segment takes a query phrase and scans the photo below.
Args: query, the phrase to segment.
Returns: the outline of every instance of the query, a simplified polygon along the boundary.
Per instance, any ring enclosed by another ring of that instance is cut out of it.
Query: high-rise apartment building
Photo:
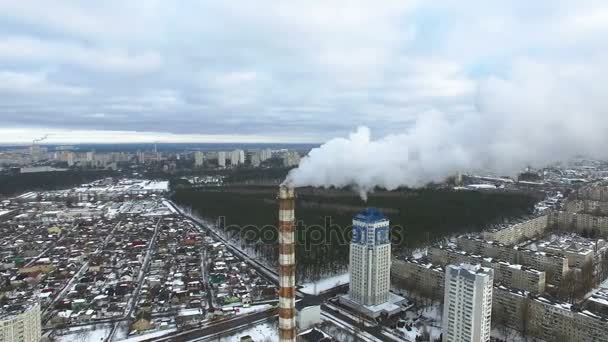
[[[270,159],[272,156],[272,150],[270,149],[262,149],[260,152],[260,161],[264,161]]]
[[[255,167],[259,167],[261,163],[261,152],[256,151],[251,154],[251,166]]]
[[[443,336],[443,341],[456,342],[485,342],[490,341],[493,281],[494,275],[493,270],[479,265],[462,264],[458,265],[450,265],[446,266],[443,323],[444,327]]]
[[[230,159],[231,161],[231,165],[235,166],[236,165],[243,164],[245,161],[245,155],[243,150],[238,149],[233,151],[232,150]]]
[[[353,217],[352,240],[350,246],[350,278],[349,293],[350,299],[362,305],[372,306],[387,302],[389,298],[391,255],[391,247],[389,235],[389,221],[381,212],[374,208],[369,208]]]
[[[222,151],[218,151],[220,152],[217,152],[217,156],[218,164],[219,167],[225,167],[226,163],[226,152]]]
[[[9,312],[0,313],[0,341],[7,342],[38,342],[41,338],[41,318],[40,305],[37,303],[28,303],[16,306],[11,308]]]
[[[300,157],[299,153],[296,151],[285,151],[282,156],[283,166],[287,167],[296,166],[299,164],[301,158]]]
[[[196,151],[194,155],[195,165],[196,167],[200,167],[203,166],[204,159],[204,155],[203,152],[199,151]]]
[[[74,166],[76,161],[76,157],[74,152],[68,152],[67,157],[67,163],[69,167]]]

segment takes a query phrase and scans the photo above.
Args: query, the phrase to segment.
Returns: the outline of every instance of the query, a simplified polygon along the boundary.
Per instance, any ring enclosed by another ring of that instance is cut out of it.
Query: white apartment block
[[[203,152],[199,151],[196,151],[194,155],[195,165],[196,166],[198,167],[203,166],[204,160],[204,156]]]
[[[540,235],[544,233],[548,226],[548,215],[544,215],[518,223],[507,226],[484,231],[483,236],[484,240],[489,241],[496,241],[508,245],[513,245],[520,241],[532,238]]]
[[[444,326],[443,341],[456,342],[485,342],[490,341],[492,306],[493,274],[493,270],[479,265],[462,264],[460,265],[449,265],[446,269],[443,322]]]
[[[260,151],[260,161],[264,161],[270,159],[272,156],[272,150],[270,149],[264,149]]]
[[[36,303],[25,307],[21,310],[17,312],[0,315],[0,342],[38,342],[41,338],[41,317],[40,306]]]
[[[391,246],[389,236],[389,221],[377,209],[369,208],[353,218],[353,235],[350,247],[350,276],[349,295],[352,300],[362,305],[369,306],[378,305],[389,301],[391,254]]]
[[[236,165],[243,164],[245,161],[245,155],[243,150],[238,149],[233,151],[232,150],[230,159],[231,161],[231,165],[235,166]]]
[[[217,156],[218,164],[219,167],[225,167],[226,163],[226,152],[222,151],[218,151],[220,152],[217,152]]]

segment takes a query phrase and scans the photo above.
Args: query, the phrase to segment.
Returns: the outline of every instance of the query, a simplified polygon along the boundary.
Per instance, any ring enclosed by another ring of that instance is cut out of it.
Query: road
[[[207,325],[207,326],[184,331],[159,338],[151,339],[145,341],[189,341],[206,339],[213,335],[217,336],[223,333],[247,326],[251,325],[255,322],[259,322],[268,319],[268,318],[278,316],[277,309],[272,309],[266,311],[240,315],[233,318],[219,321]]]
[[[133,313],[139,298],[139,294],[147,272],[149,265],[152,253],[154,252],[157,238],[162,218],[159,218],[156,225],[153,235],[148,246],[144,261],[138,275],[137,282],[137,287],[133,292],[131,298],[127,304],[127,308],[123,317],[125,319],[130,319],[134,318]],[[106,342],[112,340],[119,326],[122,322],[120,321],[115,323],[110,333],[105,340]]]
[[[209,285],[208,278],[208,272],[206,260],[207,260],[207,248],[203,247],[201,250],[201,263],[200,265],[201,269],[202,281],[205,286],[205,288],[207,295],[207,300],[210,311],[216,309],[217,305],[215,298],[214,291],[213,287]]]
[[[52,316],[52,312],[53,308],[56,303],[64,298],[66,294],[71,288],[74,281],[80,277],[82,273],[88,270],[89,261],[86,261],[66,284],[59,293],[47,307],[43,310],[42,315],[42,324],[43,326],[49,321]],[[114,234],[121,221],[119,221],[114,227],[110,233],[104,240],[101,246],[98,247],[91,255],[97,255],[103,250]],[[77,225],[76,223],[70,231],[74,229]],[[57,241],[60,241],[63,237],[62,238]]]
[[[150,262],[152,253],[154,252],[156,244],[156,240],[159,232],[162,219],[160,217],[157,223],[151,240],[148,247],[146,255],[138,276],[137,282],[137,286],[132,295],[131,300],[128,305],[128,309],[125,314],[125,318],[126,317],[134,318],[132,314],[138,301],[139,294],[144,281],[145,275],[147,272]]]
[[[321,304],[322,315],[325,319],[330,321],[339,326],[349,326],[346,329],[361,336],[366,336],[374,341],[379,340],[384,341],[388,341],[392,340],[397,341],[409,341],[403,337],[395,335],[391,330],[384,326],[378,324],[372,320],[364,317],[363,316],[359,317],[349,309],[344,307],[334,305],[330,303]]]

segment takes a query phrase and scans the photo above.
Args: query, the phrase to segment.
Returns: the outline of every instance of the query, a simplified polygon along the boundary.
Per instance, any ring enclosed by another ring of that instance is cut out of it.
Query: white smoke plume
[[[359,191],[363,197],[376,187],[392,190],[400,186],[418,187],[432,181],[440,181],[459,172],[491,172],[503,175],[513,174],[529,165],[541,167],[556,161],[564,161],[581,154],[604,159],[608,154],[608,98],[603,91],[608,69],[582,65],[560,67],[524,62],[517,65],[508,79],[489,78],[479,83],[475,111],[455,118],[437,111],[423,114],[411,128],[400,134],[390,135],[374,140],[368,127],[360,127],[347,138],[335,138],[312,150],[301,162],[298,168],[289,173],[285,182],[293,186],[340,187],[350,186]]]

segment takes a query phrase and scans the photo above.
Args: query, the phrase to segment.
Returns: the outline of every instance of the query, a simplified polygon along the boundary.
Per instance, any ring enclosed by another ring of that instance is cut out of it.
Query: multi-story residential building
[[[456,342],[483,342],[490,341],[493,279],[493,270],[479,265],[462,264],[458,266],[450,265],[446,268],[443,322],[444,328],[443,341]]]
[[[242,164],[245,162],[245,158],[244,151],[239,149],[236,149],[230,153],[230,157],[231,165],[235,166],[241,164]]]
[[[494,281],[498,284],[502,284],[506,286],[524,290],[537,294],[545,292],[546,283],[546,273],[533,268],[519,264],[514,264],[497,258],[487,257],[483,257],[465,252],[465,251],[447,247],[432,247],[428,249],[428,255],[432,262],[441,265],[466,263],[480,265],[494,270]]]
[[[493,320],[502,325],[523,332],[527,335],[547,341],[579,341],[583,342],[608,341],[608,318],[588,310],[581,310],[571,304],[553,301],[541,296],[533,296],[523,291],[518,291],[499,286],[494,288],[493,311]]]
[[[540,294],[545,291],[546,283],[546,272],[540,271],[518,264],[511,264],[503,261],[499,261],[491,264],[494,271],[494,278],[495,282],[513,288],[527,291],[534,294]]]
[[[76,162],[76,156],[74,152],[68,152],[66,159],[68,166],[74,166]]]
[[[548,215],[543,215],[538,217],[515,224],[488,230],[483,232],[483,239],[490,241],[496,241],[504,244],[511,245],[523,240],[529,239],[542,234],[548,227]]]
[[[351,299],[363,305],[371,306],[387,302],[389,298],[391,255],[391,246],[389,236],[389,221],[381,212],[374,208],[369,208],[353,218],[352,240],[350,246],[350,276],[349,295]]]
[[[604,201],[586,200],[582,200],[578,199],[576,200],[572,200],[567,202],[565,206],[565,210],[569,212],[578,213],[582,212],[583,213],[591,213],[603,215],[608,215],[608,202]]]
[[[608,201],[608,187],[604,186],[599,186],[592,185],[586,186],[581,188],[577,190],[576,195],[576,199],[586,200],[601,201],[605,202]]]
[[[282,158],[283,162],[283,166],[287,167],[296,166],[299,164],[300,160],[300,156],[298,152],[296,151],[286,151],[285,153],[284,151]]]
[[[568,261],[569,267],[581,268],[587,262],[598,263],[600,256],[608,247],[605,240],[601,239],[595,240],[587,239],[574,236],[564,236],[551,241],[543,241],[536,244],[539,251],[567,257]]]
[[[550,216],[549,223],[551,227],[560,231],[588,232],[595,231],[604,237],[608,237],[608,216],[598,216],[586,213],[578,213],[566,211],[551,211]]]
[[[193,164],[197,167],[199,167],[203,166],[204,160],[204,153],[201,151],[196,151],[194,154],[194,159],[195,163]]]
[[[270,149],[262,149],[260,152],[260,161],[264,161],[270,159],[272,156],[272,150]]]
[[[444,281],[445,271],[442,266],[433,264],[419,259],[408,258],[406,259],[394,259],[391,266],[391,276],[400,283],[410,290],[417,291],[432,298],[440,296],[444,293]]]
[[[540,271],[546,272],[546,281],[548,284],[559,285],[563,276],[569,271],[569,262],[567,257],[550,253],[522,248],[515,248],[494,242],[463,236],[457,239],[457,245],[466,252],[483,255],[485,257],[496,258],[511,263],[524,265]]]
[[[5,311],[0,314],[0,341],[5,342],[38,342],[41,338],[41,317],[40,304],[28,302],[21,305],[12,306],[9,311]]]
[[[261,163],[261,152],[259,151],[254,151],[254,152],[250,154],[251,159],[251,166],[255,167],[259,167]]]
[[[485,257],[497,258],[508,261],[512,261],[514,253],[512,247],[509,247],[501,243],[493,241],[487,241],[481,238],[463,235],[457,238],[456,240],[458,248],[475,255],[482,255]]]
[[[219,167],[225,167],[226,163],[226,152],[222,151],[218,151],[217,154],[217,163]]]

